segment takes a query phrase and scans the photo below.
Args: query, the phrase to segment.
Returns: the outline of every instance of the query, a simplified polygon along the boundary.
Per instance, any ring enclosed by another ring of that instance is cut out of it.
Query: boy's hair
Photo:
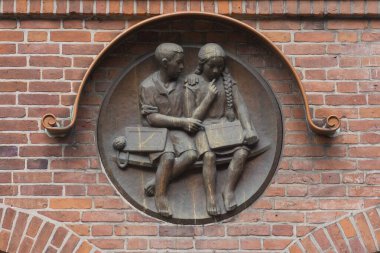
[[[155,57],[158,62],[161,63],[162,59],[166,58],[167,59],[170,61],[175,55],[179,53],[183,53],[183,48],[180,46],[174,43],[162,43],[156,48],[155,53]]]

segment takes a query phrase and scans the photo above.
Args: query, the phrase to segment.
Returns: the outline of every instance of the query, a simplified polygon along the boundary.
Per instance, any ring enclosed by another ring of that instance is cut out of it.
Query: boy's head
[[[172,43],[162,43],[156,48],[155,53],[155,57],[158,62],[160,65],[160,69],[166,72],[166,73],[170,79],[177,79],[183,70],[184,66],[184,56],[182,47],[176,44]]]

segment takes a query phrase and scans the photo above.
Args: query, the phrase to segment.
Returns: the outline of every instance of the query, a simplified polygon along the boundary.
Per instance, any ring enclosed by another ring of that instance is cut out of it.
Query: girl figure
[[[185,84],[185,115],[203,121],[203,125],[216,124],[225,122],[240,121],[244,135],[244,144],[230,148],[215,151],[210,149],[206,134],[203,130],[197,132],[195,136],[195,142],[200,157],[203,157],[203,176],[206,193],[207,212],[212,216],[222,214],[217,204],[216,191],[216,158],[217,154],[224,155],[228,153],[232,155],[232,159],[229,165],[227,175],[227,182],[222,193],[226,211],[233,211],[237,206],[235,195],[235,189],[238,181],[243,171],[246,160],[250,150],[247,145],[255,144],[258,140],[256,132],[251,122],[247,108],[237,87],[236,83],[232,78],[225,65],[225,61],[226,55],[222,47],[214,43],[209,43],[201,47],[198,55],[199,61],[198,66],[194,74],[189,75],[186,79]]]

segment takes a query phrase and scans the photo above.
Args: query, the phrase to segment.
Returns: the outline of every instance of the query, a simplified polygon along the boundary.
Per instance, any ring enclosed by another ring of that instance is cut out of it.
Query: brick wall
[[[350,248],[355,252],[373,252],[380,249],[380,223],[377,207],[380,203],[380,92],[380,22],[376,19],[380,8],[378,1],[160,1],[4,1],[0,2],[2,16],[0,24],[0,250],[15,252],[17,247],[31,248],[35,252],[66,252],[96,252],[149,252],[166,251],[181,252],[185,250],[201,252],[263,252],[303,252],[307,250],[342,252]],[[48,138],[41,127],[40,118],[49,111],[61,118],[67,118],[83,75],[97,54],[118,34],[135,23],[154,15],[189,10],[219,13],[232,16],[252,26],[273,41],[291,61],[300,75],[316,119],[336,112],[342,119],[342,129],[334,139],[317,136],[308,130],[297,87],[291,84],[273,86],[283,108],[285,129],[285,144],[279,168],[271,184],[257,202],[229,221],[201,226],[188,226],[172,225],[152,218],[138,211],[124,200],[110,183],[99,163],[95,143],[95,131],[97,115],[104,91],[110,86],[105,80],[116,73],[99,71],[86,86],[79,110],[79,117],[75,130],[67,137],[60,139]],[[65,231],[60,245],[55,240],[57,231]],[[37,226],[33,234],[27,228]]]

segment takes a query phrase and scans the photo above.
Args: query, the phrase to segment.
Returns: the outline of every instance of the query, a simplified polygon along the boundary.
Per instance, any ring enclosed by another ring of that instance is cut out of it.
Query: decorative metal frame
[[[68,134],[74,126],[76,121],[80,99],[84,86],[95,67],[102,59],[110,49],[126,36],[147,25],[149,25],[157,21],[169,20],[174,17],[186,17],[190,16],[195,17],[208,17],[217,20],[221,20],[230,22],[245,30],[250,32],[263,41],[269,48],[273,50],[290,69],[295,79],[302,96],[305,108],[307,123],[312,131],[317,134],[327,136],[333,136],[340,127],[341,123],[340,119],[335,115],[331,115],[321,120],[316,120],[312,118],[306,94],[301,81],[295,69],[287,58],[276,45],[263,35],[248,25],[231,17],[211,13],[193,12],[180,12],[178,13],[174,13],[161,15],[149,18],[129,28],[112,40],[109,45],[103,49],[92,63],[86,72],[84,77],[81,82],[73,107],[70,123],[66,126],[61,127],[55,115],[51,113],[44,115],[41,121],[42,125],[46,130],[47,134],[54,137],[62,137]]]

